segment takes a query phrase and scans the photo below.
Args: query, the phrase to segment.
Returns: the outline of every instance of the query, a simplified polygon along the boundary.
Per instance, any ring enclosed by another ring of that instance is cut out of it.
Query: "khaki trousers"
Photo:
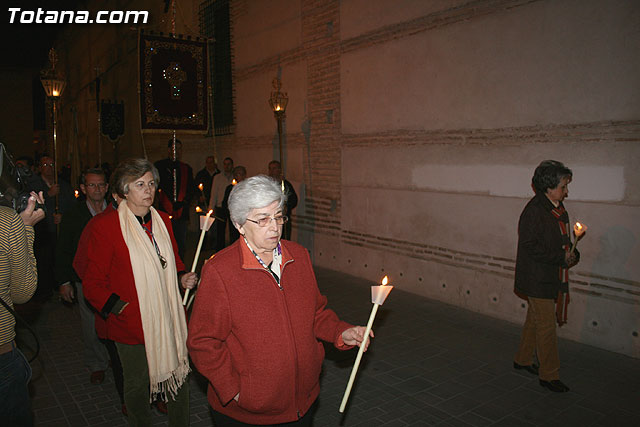
[[[528,307],[527,314],[518,350],[515,356],[514,361],[520,365],[529,365],[533,364],[534,352],[537,353],[538,360],[540,364],[539,369],[539,379],[546,381],[558,380],[560,364],[557,341],[556,328],[556,322],[555,301],[552,299],[545,299],[528,297]]]

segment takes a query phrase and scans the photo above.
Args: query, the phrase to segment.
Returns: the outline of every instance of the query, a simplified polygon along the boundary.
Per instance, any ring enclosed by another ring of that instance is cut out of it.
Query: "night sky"
[[[39,7],[45,10],[68,10],[85,9],[83,0],[11,0],[3,2],[2,15],[2,21],[0,25],[2,40],[2,55],[0,61],[0,66],[23,67],[34,67],[41,68],[47,65],[47,51],[52,47],[57,35],[65,26],[60,24],[30,24],[10,23],[10,14],[8,9],[15,7],[25,10],[31,10],[36,11]]]

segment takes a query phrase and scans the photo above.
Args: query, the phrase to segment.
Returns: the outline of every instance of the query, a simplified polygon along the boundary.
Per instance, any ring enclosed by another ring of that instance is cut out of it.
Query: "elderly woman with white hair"
[[[333,343],[338,349],[346,350],[362,343],[365,327],[351,325],[340,320],[334,312],[326,308],[327,300],[319,291],[308,252],[305,248],[291,241],[281,240],[282,228],[287,219],[283,214],[283,206],[286,200],[279,183],[267,176],[259,174],[236,185],[229,197],[230,218],[242,237],[232,245],[216,254],[203,268],[200,286],[189,324],[188,348],[194,365],[209,381],[208,396],[216,426],[271,425],[312,425],[312,406],[319,395],[319,379],[324,353],[322,340]]]

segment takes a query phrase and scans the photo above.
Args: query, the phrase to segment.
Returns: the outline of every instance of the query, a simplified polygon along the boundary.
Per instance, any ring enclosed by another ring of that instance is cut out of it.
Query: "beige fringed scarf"
[[[187,377],[190,370],[186,345],[187,329],[184,310],[182,306],[179,292],[175,258],[168,231],[162,219],[155,209],[151,206],[152,224],[152,231],[160,252],[167,261],[167,266],[163,270],[153,243],[134,215],[128,207],[126,201],[122,201],[118,208],[121,230],[129,252],[140,308],[150,380],[150,402],[157,397],[167,402],[169,396],[174,398]]]

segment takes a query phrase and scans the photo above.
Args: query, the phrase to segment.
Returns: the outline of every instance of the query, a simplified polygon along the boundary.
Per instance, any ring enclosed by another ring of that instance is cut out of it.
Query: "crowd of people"
[[[110,366],[123,411],[132,425],[149,425],[151,403],[168,414],[170,425],[188,425],[189,416],[189,375],[193,366],[210,378],[212,359],[225,359],[225,367],[212,376],[209,395],[217,425],[246,425],[255,422],[310,424],[310,409],[318,394],[323,349],[318,340],[333,342],[340,349],[349,349],[363,341],[364,328],[340,321],[318,290],[307,250],[283,237],[292,212],[298,201],[293,187],[283,176],[279,161],[268,163],[268,175],[248,176],[245,166],[234,166],[232,158],[225,158],[220,171],[213,156],[206,157],[205,166],[193,177],[192,168],[181,160],[181,141],[169,140],[167,157],[154,164],[145,159],[129,159],[119,164],[111,174],[108,168],[90,168],[83,171],[75,194],[67,176],[59,175],[51,157],[43,154],[35,165],[27,158],[18,159],[17,166],[33,172],[25,183],[32,191],[27,210],[19,214],[10,208],[2,208],[8,234],[20,240],[23,283],[13,284],[13,272],[2,284],[2,298],[12,304],[26,302],[34,293],[41,302],[49,301],[56,290],[61,301],[78,307],[86,367],[92,384],[101,384]],[[189,221],[195,204],[204,212],[211,208],[217,221],[208,243],[220,261],[210,263],[215,269],[203,270],[201,279],[195,272],[188,272],[183,262]],[[229,284],[234,287],[241,283],[269,296],[267,305],[278,303],[289,319],[253,308],[239,300],[217,308],[217,315],[248,317],[245,325],[210,324],[207,294]],[[29,365],[15,345],[14,324],[3,318],[9,315],[3,311],[1,354],[21,376],[15,380],[22,386],[14,401],[4,401],[0,413],[12,413],[18,425],[32,425],[27,386],[30,374]],[[238,352],[237,346],[257,348],[256,337],[265,337],[268,331],[244,334],[247,325],[278,325],[278,330],[267,329],[276,344],[260,356]],[[189,327],[182,301],[184,292],[200,284]],[[278,354],[285,355],[291,370],[286,376],[272,376],[282,363],[274,364]],[[228,266],[224,259],[237,258],[237,253],[251,265],[244,276],[244,263]],[[233,392],[233,396],[217,407],[215,393]],[[253,378],[251,384],[238,380],[245,374]],[[271,393],[270,404],[257,396]],[[292,324],[296,324],[286,337],[281,333]],[[14,268],[14,259],[7,261],[7,269]],[[277,389],[265,388],[270,380]],[[286,408],[279,402],[287,399]]]
[[[273,425],[311,425],[314,404],[319,394],[319,379],[324,353],[320,340],[329,342],[342,351],[363,343],[365,327],[347,324],[327,307],[327,300],[319,291],[307,249],[290,240],[290,214],[297,204],[297,195],[276,160],[268,163],[268,175],[248,176],[246,168],[226,157],[220,171],[213,156],[206,157],[205,167],[194,176],[191,167],[181,161],[181,141],[173,139],[168,142],[168,157],[153,164],[145,159],[123,160],[110,175],[101,168],[85,169],[78,184],[82,196],[75,200],[70,183],[54,176],[56,169],[50,156],[39,158],[36,172],[30,181],[28,206],[22,213],[0,206],[0,295],[7,306],[26,302],[34,293],[45,300],[57,289],[61,300],[79,307],[85,361],[91,384],[101,384],[110,365],[123,410],[132,425],[150,425],[152,403],[169,416],[169,426],[183,426],[189,423],[189,374],[194,367],[209,381],[208,396],[216,426]],[[556,324],[562,325],[562,295],[568,292],[568,270],[579,261],[579,252],[570,250],[568,215],[562,203],[572,176],[571,170],[558,161],[543,161],[536,169],[531,183],[535,194],[520,217],[514,290],[530,304],[513,368],[538,375],[541,385],[556,393],[570,390],[560,379]],[[15,322],[8,310],[0,306],[0,370],[14,372],[12,383],[0,382],[0,391],[12,390],[10,399],[0,399],[0,416],[13,417],[16,425],[32,425],[27,388],[31,368],[15,345]],[[183,260],[192,205],[214,211],[216,226],[208,242],[217,254],[202,267],[201,275],[187,271]],[[184,293],[198,286],[198,293],[189,316],[182,303]],[[20,167],[31,167],[24,158]]]

